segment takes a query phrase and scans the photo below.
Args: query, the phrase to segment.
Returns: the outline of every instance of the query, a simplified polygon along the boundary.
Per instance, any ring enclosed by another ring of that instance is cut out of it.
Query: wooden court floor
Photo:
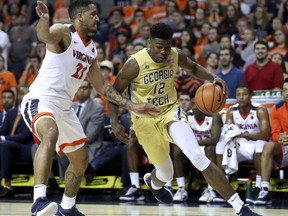
[[[206,205],[200,205],[197,207],[192,207],[179,205],[175,204],[167,206],[159,204],[155,206],[139,205],[132,205],[127,203],[113,205],[93,204],[81,204],[77,205],[78,209],[83,213],[88,216],[100,216],[98,215],[107,216],[148,216],[160,215],[167,216],[231,216],[235,215],[232,208],[228,208],[218,207]],[[0,202],[0,216],[26,216],[31,215],[30,211],[31,205],[30,203],[20,203],[4,202]],[[254,211],[261,215],[266,216],[288,216],[288,209],[278,209],[256,208],[251,207],[255,210]]]

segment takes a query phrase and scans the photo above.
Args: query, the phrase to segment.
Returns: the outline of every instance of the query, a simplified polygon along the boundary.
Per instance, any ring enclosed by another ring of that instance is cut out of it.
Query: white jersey
[[[27,97],[31,98],[36,97],[47,98],[52,100],[57,103],[58,100],[59,102],[58,106],[63,108],[72,106],[72,101],[75,94],[79,88],[89,69],[91,65],[96,58],[97,54],[96,48],[93,41],[91,40],[87,42],[83,41],[81,37],[73,25],[68,25],[71,32],[71,42],[67,50],[62,53],[56,53],[50,52],[46,47],[46,54],[44,59],[40,70],[38,75],[33,83],[29,88],[30,92]]]
[[[238,103],[234,105],[233,106],[233,122],[238,126],[242,133],[246,133],[253,134],[260,132],[260,125],[259,120],[257,116],[257,108],[261,105],[257,103],[252,103],[252,106],[250,111],[248,115],[246,116],[242,116],[239,111],[239,105]]]
[[[198,141],[203,140],[204,140],[211,137],[211,131],[212,127],[213,117],[207,114],[202,122],[198,122],[195,118],[195,116],[192,111],[189,111],[187,117],[193,131]]]

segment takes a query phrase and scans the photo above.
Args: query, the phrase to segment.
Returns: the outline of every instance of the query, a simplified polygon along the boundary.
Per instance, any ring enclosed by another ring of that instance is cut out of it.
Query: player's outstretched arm
[[[204,80],[208,80],[213,82],[213,84],[217,83],[221,85],[223,88],[223,92],[228,98],[229,91],[227,86],[225,82],[214,74],[209,71],[205,68],[193,61],[184,54],[183,54],[181,50],[178,50],[179,56],[179,66],[182,68],[191,75],[201,79]]]
[[[121,91],[121,88],[114,88],[113,86],[106,82],[104,82],[104,79],[98,65],[96,61],[91,66],[89,71],[88,73],[88,77],[92,85],[96,90],[97,92],[113,103],[115,103],[120,106],[126,109],[141,115],[141,114],[152,115],[156,112],[159,112],[159,109],[155,106],[151,104],[147,103],[137,103],[139,104],[134,103],[127,98],[122,96],[121,94],[125,89],[131,81],[131,79],[129,83],[129,79],[122,79],[123,83],[120,85],[125,87],[123,91]],[[117,76],[116,82],[120,82],[119,81]]]

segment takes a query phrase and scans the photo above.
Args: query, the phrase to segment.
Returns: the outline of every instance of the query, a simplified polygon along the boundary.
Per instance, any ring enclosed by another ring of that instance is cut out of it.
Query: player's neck
[[[242,115],[246,115],[250,113],[251,107],[251,105],[248,105],[244,107],[239,107],[239,111]]]

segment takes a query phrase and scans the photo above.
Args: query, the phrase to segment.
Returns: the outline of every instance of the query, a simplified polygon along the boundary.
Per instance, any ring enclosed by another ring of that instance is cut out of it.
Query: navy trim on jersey
[[[276,105],[276,110],[282,107],[285,103],[285,101],[282,101],[277,104]]]

